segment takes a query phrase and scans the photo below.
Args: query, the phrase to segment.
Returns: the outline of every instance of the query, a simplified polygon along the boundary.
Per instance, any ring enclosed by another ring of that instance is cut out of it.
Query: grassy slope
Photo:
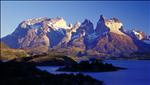
[[[11,60],[17,58],[27,57],[28,56],[26,52],[24,50],[18,49],[12,49],[5,45],[4,43],[0,42],[1,46],[0,53],[1,51],[0,56],[1,54],[0,59],[1,60],[6,61]]]

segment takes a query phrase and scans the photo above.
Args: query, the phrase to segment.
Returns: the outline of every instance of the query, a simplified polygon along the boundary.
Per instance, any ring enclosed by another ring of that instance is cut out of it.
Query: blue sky
[[[32,18],[43,17],[47,17],[51,18],[59,16],[64,18],[67,22],[67,24],[72,23],[74,24],[77,21],[83,22],[85,18],[86,19],[90,19],[93,23],[95,28],[97,22],[99,19],[100,14],[102,14],[107,18],[115,17],[120,19],[120,21],[122,21],[124,25],[124,29],[133,29],[135,28],[139,30],[143,31],[147,34],[150,34],[150,2],[144,1],[2,1],[1,4],[1,37],[3,37],[13,32],[21,21]]]

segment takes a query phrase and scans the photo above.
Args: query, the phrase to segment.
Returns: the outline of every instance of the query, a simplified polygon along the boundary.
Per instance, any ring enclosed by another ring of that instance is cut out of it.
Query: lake
[[[148,60],[108,60],[104,62],[110,63],[114,64],[113,65],[122,67],[129,68],[126,70],[122,70],[111,72],[83,72],[83,74],[88,75],[89,75],[94,78],[98,80],[100,80],[104,81],[105,85],[150,85],[150,61]],[[66,73],[68,74],[73,73],[75,74],[79,72],[61,72],[55,71],[60,67],[44,66],[39,66],[36,68],[39,68],[41,70],[45,70],[49,72],[55,74]]]

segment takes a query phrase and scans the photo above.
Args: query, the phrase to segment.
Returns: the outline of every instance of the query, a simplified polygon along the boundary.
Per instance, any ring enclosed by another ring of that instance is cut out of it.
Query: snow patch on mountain
[[[127,36],[122,32],[121,31],[121,30],[123,26],[123,24],[116,18],[107,19],[102,15],[101,15],[99,20],[97,24],[97,26],[95,30],[98,35],[103,35],[107,33],[105,32],[111,32],[122,35]]]
[[[144,32],[136,30],[127,30],[129,31],[125,31],[125,33],[135,39],[142,40],[148,39],[147,38],[147,37],[144,33]]]
[[[33,25],[37,23],[40,23],[45,20],[49,18],[44,17],[40,17],[40,18],[29,19],[22,22],[21,24],[21,28],[27,28],[28,24],[29,26],[32,25]]]
[[[144,34],[142,32],[133,30],[134,35],[140,40],[144,39]]]
[[[58,18],[54,18],[50,19],[49,23],[48,21],[48,26],[52,28],[54,29],[52,30],[57,30],[61,28],[64,29],[71,29],[71,28],[67,26],[66,21],[62,18],[56,17]]]
[[[119,19],[113,18],[109,20],[105,20],[105,25],[109,28],[110,32],[117,33],[117,34],[124,35],[124,33],[120,31],[120,30],[123,25],[120,21],[117,20]]]

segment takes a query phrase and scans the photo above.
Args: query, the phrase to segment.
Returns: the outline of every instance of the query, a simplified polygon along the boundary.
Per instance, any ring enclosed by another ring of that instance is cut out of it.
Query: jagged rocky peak
[[[22,48],[35,47],[44,46],[48,47],[51,46],[50,43],[53,45],[55,43],[59,41],[61,37],[63,37],[65,32],[63,31],[66,29],[71,29],[69,28],[71,27],[67,26],[66,21],[62,18],[58,17],[54,18],[48,18],[44,17],[40,18],[28,19],[20,23],[16,30],[11,34],[13,35],[8,36],[7,35],[5,39],[3,38],[4,41],[13,47],[14,46],[16,47],[14,48]],[[14,45],[12,45],[11,44],[8,39],[8,38],[13,39],[13,40]],[[52,28],[53,30],[53,31],[51,30]]]
[[[105,21],[105,17],[102,15],[100,15],[100,19],[99,20],[100,22],[104,22]]]
[[[81,25],[80,22],[76,22],[74,25],[70,24],[68,26],[72,29],[67,29],[66,31],[66,35],[64,37],[58,45],[59,46],[63,47],[67,46],[68,42],[72,40],[71,39],[73,35],[72,34],[77,32],[77,30],[80,26]]]
[[[133,38],[140,40],[148,39],[147,38],[147,37],[144,32],[137,30],[133,29],[133,30],[126,31],[127,34]]]
[[[42,17],[38,18],[30,19],[24,20],[21,24],[21,28],[27,28],[27,25],[33,25],[37,23],[39,23],[46,20],[47,19],[49,18],[46,17]]]
[[[97,34],[101,36],[102,35],[109,31],[109,29],[105,24],[105,17],[102,15],[100,15],[100,17],[97,23],[97,25],[95,31]]]
[[[73,24],[70,23],[68,26],[71,28],[73,27]]]
[[[85,25],[89,23],[91,23],[91,21],[87,19],[86,18],[82,24]]]
[[[86,19],[85,19],[83,23],[81,25],[79,29],[83,31],[86,31],[84,32],[88,35],[94,33],[94,28],[93,24],[90,20]]]
[[[80,22],[76,22],[72,28],[71,27],[71,32],[76,32],[79,27],[80,27],[81,23]]]
[[[68,26],[67,26],[66,22],[63,18],[59,17],[53,18],[42,17],[40,18],[28,19],[22,22],[20,25],[21,28],[40,28],[44,26],[50,27],[51,28],[55,30],[60,29],[58,28],[69,29],[71,28]]]
[[[119,22],[119,19],[115,18],[106,19],[103,15],[101,15],[99,20],[97,24],[96,30],[97,32],[102,34],[109,31],[110,32],[116,33],[119,34],[124,35],[124,33],[120,31],[122,28],[123,25],[120,20]]]
[[[78,21],[75,23],[80,26],[82,24]]]
[[[119,30],[122,28],[123,24],[116,18],[112,18],[110,19],[106,20],[108,19],[105,20],[105,24],[110,30],[110,32],[113,32],[119,34],[124,34]]]
[[[71,24],[67,25],[66,21],[62,18],[61,17],[51,18],[47,18],[45,17],[41,18],[29,19],[24,21],[20,23],[16,30],[11,34],[3,38],[2,37],[2,41],[10,47],[15,48],[36,49],[36,51],[39,47],[40,51],[44,46],[45,52],[48,48],[63,47],[68,49],[77,48],[81,49],[85,51],[87,50],[85,49],[90,49],[96,52],[100,53],[98,56],[102,56],[100,55],[102,53],[113,55],[119,55],[124,53],[126,56],[126,54],[138,51],[140,48],[141,50],[146,49],[143,51],[149,50],[147,45],[143,42],[143,38],[145,37],[143,32],[134,30],[135,31],[128,32],[123,29],[123,25],[121,21],[119,19],[115,18],[106,19],[103,15],[100,15],[100,17],[97,23],[96,29],[94,31],[94,27],[93,24],[90,20],[86,19],[82,22],[84,23],[77,22],[73,25]]]
[[[146,37],[144,33],[145,32],[140,31],[133,30],[134,35],[140,40],[146,39],[144,38]]]
[[[143,32],[134,30],[132,30],[133,33],[136,38],[140,40],[144,39],[144,37],[145,37]]]
[[[80,27],[81,23],[78,21],[77,21],[74,26],[75,27],[77,28]]]

